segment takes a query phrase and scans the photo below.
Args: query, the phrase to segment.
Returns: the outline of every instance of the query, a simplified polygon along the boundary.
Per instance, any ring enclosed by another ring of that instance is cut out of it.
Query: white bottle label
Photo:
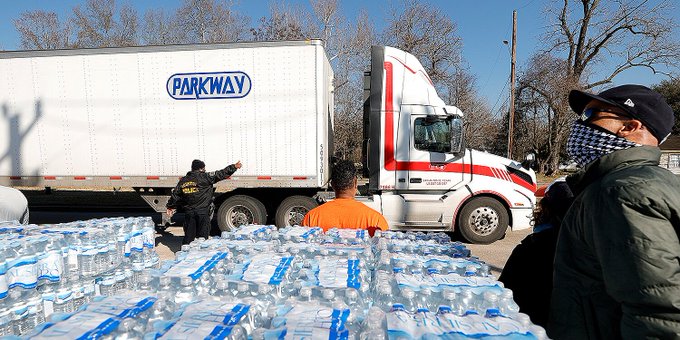
[[[54,282],[59,281],[63,275],[64,271],[64,267],[63,258],[61,252],[52,252],[46,254],[38,260],[37,267],[39,280],[48,280]]]
[[[131,237],[130,241],[131,251],[136,252],[142,252],[144,246],[143,235],[139,230],[136,234]]]
[[[68,261],[69,271],[72,272],[77,272],[79,267],[78,264],[78,256],[79,252],[78,249],[74,248],[69,248],[68,253]]]
[[[152,249],[155,247],[155,233],[154,229],[146,227],[143,230],[142,236],[142,240],[143,246],[147,248]]]
[[[35,257],[30,258],[21,258],[16,261],[10,262],[11,266],[8,270],[6,275],[9,288],[20,287],[28,289],[35,288],[37,285],[37,267],[36,265],[37,261]]]
[[[7,295],[9,290],[6,273],[1,273],[0,276],[0,299],[5,298]]]

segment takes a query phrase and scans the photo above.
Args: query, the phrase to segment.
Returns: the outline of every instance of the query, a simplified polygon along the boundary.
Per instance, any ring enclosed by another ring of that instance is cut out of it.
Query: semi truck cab
[[[371,53],[371,71],[366,73],[365,84],[363,164],[365,173],[369,180],[367,194],[358,199],[383,214],[392,229],[458,231],[468,240],[475,243],[490,243],[502,237],[508,227],[516,230],[529,228],[535,200],[536,178],[533,171],[512,160],[465,147],[463,113],[457,108],[446,104],[438,95],[433,83],[418,60],[411,54],[391,47],[373,46]]]

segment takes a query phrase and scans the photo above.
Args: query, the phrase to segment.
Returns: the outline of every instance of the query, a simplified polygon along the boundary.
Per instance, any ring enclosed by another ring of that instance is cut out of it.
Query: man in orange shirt
[[[356,175],[357,171],[353,163],[347,160],[343,160],[336,163],[333,167],[330,183],[335,193],[335,199],[313,209],[306,214],[302,223],[303,226],[316,226],[321,227],[325,231],[332,228],[367,229],[371,235],[377,229],[386,230],[389,228],[386,220],[380,213],[362,203],[355,200],[355,194],[357,190],[357,179]]]

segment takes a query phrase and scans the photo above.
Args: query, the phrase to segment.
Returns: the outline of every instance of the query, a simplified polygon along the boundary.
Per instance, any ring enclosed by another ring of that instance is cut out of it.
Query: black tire
[[[230,231],[239,226],[247,224],[264,224],[267,220],[267,214],[265,206],[258,200],[252,197],[243,195],[238,195],[227,198],[221,205],[217,212],[217,220],[220,231]]]
[[[486,197],[477,197],[469,201],[461,210],[457,218],[457,223],[458,229],[463,237],[469,242],[479,244],[489,244],[498,240],[504,236],[509,224],[509,219],[508,212],[504,205],[494,198]]]
[[[317,201],[310,197],[306,196],[292,196],[283,200],[277,209],[275,217],[275,222],[278,227],[283,227],[297,225],[301,225],[303,219],[307,212],[318,206]]]

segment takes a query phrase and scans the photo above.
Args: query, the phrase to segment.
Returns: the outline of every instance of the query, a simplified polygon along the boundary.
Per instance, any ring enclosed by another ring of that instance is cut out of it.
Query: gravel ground
[[[505,238],[488,245],[465,244],[471,251],[472,255],[477,257],[489,264],[492,274],[497,278],[502,270],[507,260],[515,246],[519,244],[522,240],[532,232],[532,228],[528,228],[520,231],[507,231]]]

